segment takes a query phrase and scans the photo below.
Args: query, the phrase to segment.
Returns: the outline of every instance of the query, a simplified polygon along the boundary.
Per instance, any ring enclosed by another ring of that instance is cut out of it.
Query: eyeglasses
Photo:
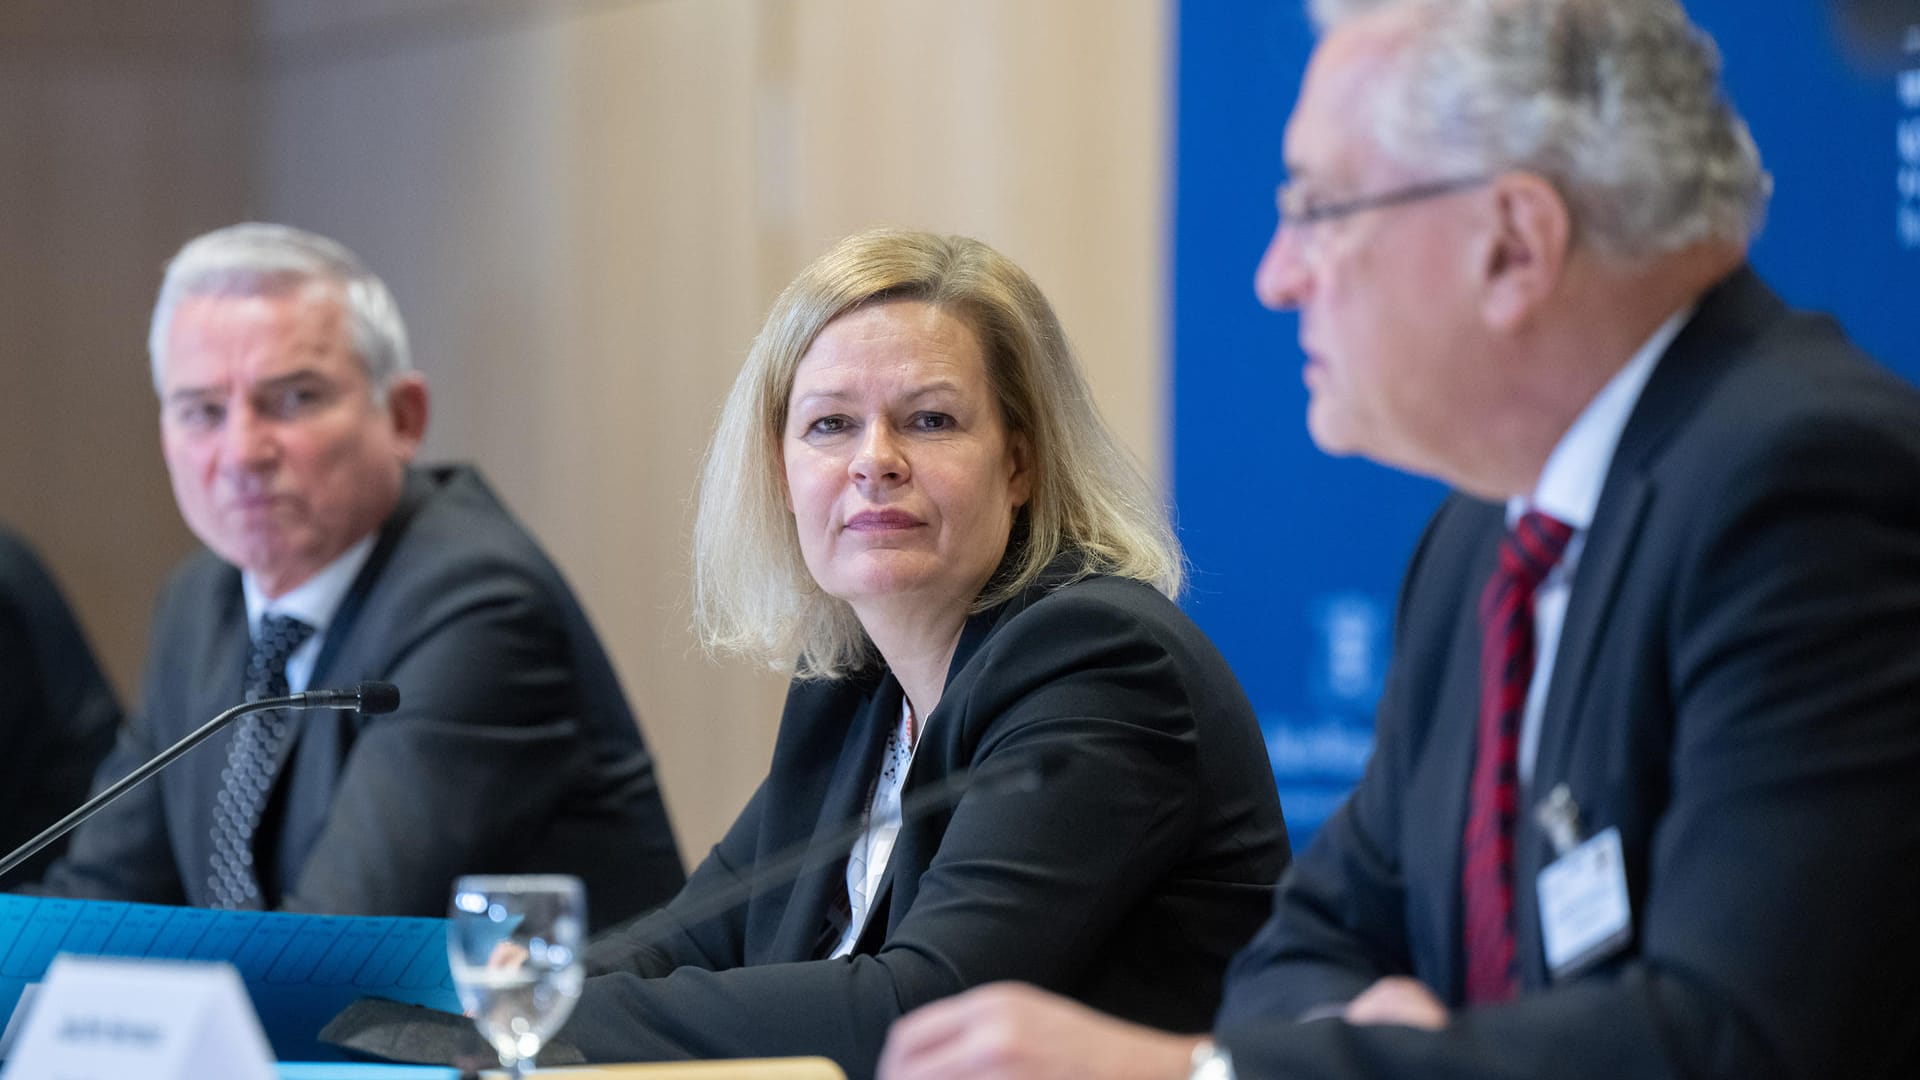
[[[1295,181],[1279,187],[1277,199],[1283,227],[1300,228],[1343,218],[1362,212],[1421,201],[1465,190],[1488,183],[1494,178],[1485,174],[1424,182],[1373,194],[1332,202],[1318,202]]]

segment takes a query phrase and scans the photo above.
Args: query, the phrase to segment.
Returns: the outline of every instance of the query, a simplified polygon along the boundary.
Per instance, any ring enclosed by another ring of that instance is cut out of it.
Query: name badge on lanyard
[[[1622,950],[1632,938],[1632,918],[1626,880],[1622,842],[1618,827],[1610,827],[1582,841],[1577,807],[1566,784],[1560,784],[1536,809],[1536,817],[1554,846],[1557,857],[1537,875],[1537,894],[1545,959],[1553,980],[1572,977]]]

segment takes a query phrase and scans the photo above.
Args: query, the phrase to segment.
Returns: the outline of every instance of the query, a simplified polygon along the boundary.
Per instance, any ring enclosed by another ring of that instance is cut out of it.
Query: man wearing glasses
[[[1321,5],[1322,35],[1288,129],[1280,225],[1255,279],[1263,303],[1299,312],[1312,436],[1320,447],[1442,479],[1456,489],[1428,527],[1405,582],[1373,759],[1359,787],[1283,880],[1272,919],[1234,964],[1212,1036],[1150,1032],[1015,985],[990,987],[920,1010],[895,1026],[881,1067],[888,1080],[973,1076],[1208,1077],[1775,1077],[1920,1075],[1920,1021],[1907,980],[1920,948],[1920,609],[1920,395],[1858,353],[1830,321],[1789,312],[1744,263],[1770,184],[1745,126],[1719,92],[1715,49],[1672,0],[1405,0]]]

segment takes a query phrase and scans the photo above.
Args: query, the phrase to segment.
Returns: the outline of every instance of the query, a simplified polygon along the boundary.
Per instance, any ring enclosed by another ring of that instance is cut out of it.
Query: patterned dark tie
[[[1571,527],[1537,511],[1525,514],[1500,544],[1498,565],[1481,596],[1480,613],[1483,633],[1478,749],[1471,782],[1469,812],[1462,846],[1463,939],[1466,964],[1465,996],[1469,1003],[1508,1001],[1518,989],[1512,916],[1514,828],[1519,799],[1518,752],[1521,725],[1534,669],[1534,596],[1539,585],[1564,552],[1573,531]]]
[[[279,749],[291,730],[291,719],[283,709],[245,716],[237,723],[215,801],[211,832],[212,848],[208,881],[215,908],[260,908],[261,899],[253,862],[253,835],[272,784]],[[248,700],[285,696],[289,689],[285,671],[287,660],[313,632],[314,627],[289,616],[265,615],[251,644],[245,675],[245,688]]]

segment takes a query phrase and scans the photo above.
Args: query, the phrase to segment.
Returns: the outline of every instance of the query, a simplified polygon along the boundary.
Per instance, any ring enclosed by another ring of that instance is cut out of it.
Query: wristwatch
[[[1187,1080],[1237,1080],[1230,1053],[1209,1039],[1204,1039],[1195,1046],[1192,1052],[1190,1070]]]

